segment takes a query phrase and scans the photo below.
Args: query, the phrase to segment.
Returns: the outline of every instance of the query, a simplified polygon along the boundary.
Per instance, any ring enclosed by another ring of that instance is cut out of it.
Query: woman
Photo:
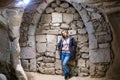
[[[76,42],[74,38],[69,36],[68,33],[68,31],[67,30],[63,30],[61,33],[62,35],[62,39],[59,41],[58,46],[58,47],[60,51],[60,58],[62,61],[62,67],[65,78],[65,80],[69,79],[70,77],[70,72],[68,67],[67,64],[70,59],[70,58],[74,58],[75,57],[76,49]]]

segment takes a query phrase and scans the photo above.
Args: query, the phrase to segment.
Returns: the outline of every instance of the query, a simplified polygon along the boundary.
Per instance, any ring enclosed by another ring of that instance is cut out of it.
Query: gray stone
[[[62,21],[62,13],[52,13],[52,23],[61,23]]]
[[[64,8],[68,8],[69,6],[69,4],[67,3],[62,3],[60,6]]]
[[[52,18],[51,14],[42,14],[41,21],[41,23],[50,23],[52,19]]]
[[[64,23],[62,23],[61,26],[62,29],[68,29],[69,27],[69,25]]]
[[[66,13],[73,13],[71,14],[75,13],[76,10],[72,7],[68,7],[70,8],[67,8]]]
[[[87,35],[89,36],[89,49],[97,49],[98,47],[97,40],[94,35],[95,34],[91,34]]]
[[[101,17],[101,15],[97,13],[92,13],[91,16],[92,19],[100,19]]]
[[[86,46],[82,47],[81,46],[80,52],[84,52],[88,53],[89,52],[89,48]]]
[[[35,36],[28,36],[28,40],[27,45],[31,47],[35,47]]]
[[[65,14],[64,12],[63,17],[63,22],[66,22],[68,24],[73,21],[73,14]]]
[[[99,44],[99,48],[109,48],[110,46],[110,44],[108,43],[102,43],[104,44]]]
[[[22,66],[24,69],[24,70],[29,71],[29,61],[27,60],[23,60],[22,58],[21,62]]]
[[[30,71],[36,71],[37,67],[36,69],[36,58],[32,59],[30,59]]]
[[[91,34],[95,32],[94,28],[91,22],[87,22],[89,23],[85,23],[86,29],[89,35],[90,34]]]
[[[35,58],[36,57],[36,53],[35,48],[31,47],[22,47],[21,50],[21,54],[19,55],[23,58],[21,59],[28,59]]]
[[[47,49],[46,44],[47,43],[37,43],[36,47],[37,45],[37,52],[41,53],[42,52],[46,52],[46,47]]]
[[[47,44],[47,51],[51,52],[55,52],[56,48],[56,45],[54,44]]]
[[[0,80],[7,80],[7,78],[4,74],[0,73]]]
[[[94,63],[103,62],[111,62],[110,52],[110,48],[105,48],[107,49],[100,49],[94,50],[90,50],[89,57],[90,58],[90,62]]]
[[[85,28],[81,29],[78,29],[78,33],[81,34],[86,34],[87,32]]]
[[[46,35],[36,35],[36,41],[39,42],[46,42]]]
[[[46,9],[46,13],[52,13],[54,11],[53,8],[49,7],[47,8]]]
[[[74,20],[79,20],[80,16],[78,13],[74,13]]]
[[[35,25],[31,25],[29,26],[28,35],[34,36],[32,35],[34,35],[36,30],[36,26]]]
[[[56,7],[55,10],[56,12],[60,13],[63,12],[61,13],[65,12],[65,9],[61,7]]]

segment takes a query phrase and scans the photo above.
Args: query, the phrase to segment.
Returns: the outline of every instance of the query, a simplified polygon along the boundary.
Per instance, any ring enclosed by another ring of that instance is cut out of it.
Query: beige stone
[[[71,14],[75,13],[76,10],[72,7],[68,7],[70,8],[67,8],[66,13],[71,13]]]
[[[62,29],[68,29],[69,27],[69,25],[64,23],[62,23],[61,26]]]
[[[58,30],[48,30],[47,33],[49,35],[55,35],[53,34],[57,35],[58,34]]]
[[[47,44],[47,51],[51,52],[55,52],[56,48],[56,45],[54,44]]]
[[[62,21],[62,13],[52,13],[52,23],[61,23]]]
[[[64,8],[68,8],[69,6],[69,4],[67,3],[62,3],[60,6]]]
[[[79,20],[80,16],[78,13],[74,13],[74,20]]]
[[[37,46],[37,52],[41,52],[39,53],[43,52],[46,52],[46,43],[37,43],[36,48]]]
[[[85,67],[85,60],[83,59],[79,59],[78,62],[78,66],[81,67]]]
[[[66,22],[68,24],[73,21],[73,14],[65,14],[64,12],[63,17],[63,22]]]
[[[52,3],[51,6],[53,8],[57,7],[57,4],[56,3]]]
[[[46,42],[46,35],[36,35],[36,41],[39,42]]]
[[[50,23],[52,18],[51,14],[42,14],[41,21],[41,23]]]
[[[53,8],[49,7],[47,8],[46,9],[46,13],[52,13],[54,11]]]
[[[56,44],[57,40],[57,39],[56,35],[47,35],[47,43],[51,43]]]
[[[65,12],[65,9],[61,7],[56,7],[55,10],[56,12],[60,13],[63,12],[61,13]]]
[[[69,35],[75,35],[76,34],[76,30],[69,30],[68,33],[69,31]]]

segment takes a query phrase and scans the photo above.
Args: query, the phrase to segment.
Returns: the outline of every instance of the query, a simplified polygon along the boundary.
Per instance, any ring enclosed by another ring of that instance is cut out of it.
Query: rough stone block
[[[22,59],[28,59],[35,58],[36,57],[36,53],[35,48],[31,47],[22,47],[21,50],[21,54],[20,55]]]
[[[78,13],[74,13],[73,17],[75,21],[76,20],[79,20],[80,16]]]
[[[63,22],[65,22],[69,24],[69,23],[73,21],[73,14],[65,14],[64,12],[63,17]]]
[[[81,21],[77,21],[77,24],[76,24],[78,28],[83,28],[84,27],[84,23]]]
[[[89,54],[83,53],[82,56],[82,58],[87,59],[89,58]]]
[[[99,44],[99,48],[109,48],[110,47],[110,43],[102,43],[104,44]]]
[[[81,67],[79,68],[84,67],[85,67],[85,60],[83,59],[79,59],[78,62],[78,67]]]
[[[87,32],[85,28],[81,29],[78,29],[78,33],[81,34],[86,34]]]
[[[56,60],[55,65],[55,69],[60,69],[58,70],[62,69],[61,62],[61,60]]]
[[[47,30],[41,30],[41,28],[38,28],[36,31],[36,35],[47,34]]]
[[[57,4],[56,3],[52,3],[51,6],[53,8],[57,7]]]
[[[90,50],[89,57],[90,58],[90,62],[94,63],[105,62],[110,62],[111,61],[110,52],[110,48],[105,48],[107,49],[100,49],[94,50]]]
[[[46,35],[36,35],[36,41],[39,42],[46,42]]]
[[[65,9],[61,7],[56,7],[55,10],[56,12],[61,13],[65,12]]]
[[[56,51],[55,56],[55,58],[60,59],[60,51]]]
[[[64,8],[68,8],[69,6],[69,4],[67,3],[62,3],[60,6]]]
[[[89,48],[87,46],[83,46],[82,48],[81,46],[80,52],[83,52],[88,53],[89,52]]]
[[[47,51],[51,52],[55,52],[56,48],[56,45],[54,44],[47,44]]]
[[[62,21],[62,13],[52,13],[52,23],[61,23]]]
[[[54,11],[53,8],[49,7],[47,8],[46,9],[46,13],[52,13]]]
[[[48,57],[44,57],[43,60],[44,63],[54,63],[55,62],[55,58]]]
[[[34,58],[35,59],[30,59],[30,71],[36,71],[36,59]]]
[[[76,10],[72,7],[68,7],[70,8],[67,8],[66,13],[69,13],[74,14]]]
[[[57,42],[57,38],[56,35],[47,35],[47,43],[51,43],[55,44]]]
[[[21,62],[22,66],[23,67],[25,71],[29,71],[29,61],[27,60],[23,60],[22,58]]]
[[[68,31],[69,35],[76,35],[76,30],[70,30]]]
[[[53,63],[45,63],[45,67],[48,68],[54,68],[55,64]]]
[[[47,52],[46,51],[45,56],[51,57],[55,57],[55,53],[51,52]],[[51,47],[52,47],[52,46],[51,45]]]
[[[91,34],[95,32],[95,30],[91,22],[87,22],[86,24],[85,22],[86,29],[89,35],[90,34]]]
[[[35,47],[35,36],[28,36],[28,40],[27,45],[31,47]]]
[[[41,21],[41,23],[50,23],[52,19],[52,18],[51,14],[42,14]]]
[[[29,26],[28,35],[34,36],[32,35],[34,35],[36,30],[36,26],[35,25],[31,25]]]
[[[68,29],[69,27],[69,25],[64,23],[62,25],[61,23],[61,28],[64,29]]]
[[[88,41],[88,35],[78,35],[78,40],[80,43],[84,43]]]
[[[47,33],[49,35],[57,35],[58,34],[58,30],[48,30]]]
[[[42,52],[46,52],[46,47],[47,49],[46,44],[47,43],[37,43],[36,47],[37,45],[37,52],[42,53]]]

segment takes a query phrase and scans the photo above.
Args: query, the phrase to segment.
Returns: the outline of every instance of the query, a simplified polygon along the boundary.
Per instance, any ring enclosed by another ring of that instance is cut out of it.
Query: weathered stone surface
[[[32,59],[30,59],[30,71],[36,71],[36,58]]]
[[[92,19],[100,19],[101,17],[101,15],[97,13],[92,13],[91,16]]]
[[[50,25],[56,27],[61,25],[59,24],[61,23],[54,23]]]
[[[82,56],[82,58],[87,59],[89,58],[89,54],[83,53]]]
[[[47,49],[46,44],[47,43],[37,43],[36,47],[37,45],[37,52],[41,52],[39,53],[43,52],[46,52],[46,47]]]
[[[69,27],[69,25],[64,23],[62,25],[61,23],[61,28],[64,29],[68,29]]]
[[[52,3],[51,6],[53,8],[57,7],[57,4],[56,3]]]
[[[59,5],[61,4],[61,0],[56,0],[56,4]]]
[[[46,35],[36,35],[36,41],[39,42],[46,42]]]
[[[81,34],[86,34],[87,32],[85,28],[81,29],[78,29],[78,33]]]
[[[47,43],[51,43],[55,44],[57,41],[57,37],[54,35],[47,35]]]
[[[89,75],[88,71],[87,73],[83,72],[78,74],[80,75],[78,76],[85,77],[89,76]]]
[[[75,35],[77,33],[76,30],[70,30],[68,31],[69,35]]]
[[[35,25],[31,25],[29,26],[28,35],[34,36],[33,35],[35,34],[36,26]]]
[[[38,28],[36,31],[37,36],[38,35],[43,34],[47,34],[47,30],[41,30],[41,28]]]
[[[52,19],[52,18],[51,14],[43,14],[41,18],[41,23],[50,23]]]
[[[51,52],[47,52],[46,51],[45,56],[51,57],[55,57],[55,53]],[[51,45],[51,47],[52,47],[52,46]]]
[[[55,52],[55,57],[56,59],[60,59],[60,52],[58,51]]]
[[[7,77],[3,74],[0,73],[0,80],[7,80]]]
[[[98,47],[97,40],[94,35],[95,34],[90,34],[88,35],[89,37],[89,48],[92,49],[97,49]]]
[[[78,35],[78,40],[80,43],[84,43],[88,41],[88,35]]]
[[[56,48],[56,45],[54,44],[47,44],[47,51],[51,52],[55,52]]]
[[[46,63],[44,66],[47,68],[52,68],[56,65],[53,63]]]
[[[89,56],[90,58],[90,62],[94,63],[103,62],[110,62],[111,61],[110,54],[110,49],[108,48],[104,49],[100,49],[96,50],[90,50]]]
[[[60,6],[64,8],[68,8],[69,6],[69,4],[67,3],[62,3]]]
[[[68,7],[70,8],[67,8],[66,13],[75,13],[76,10],[72,7]]]
[[[61,62],[61,60],[56,60],[55,65],[55,69],[62,69]]]
[[[110,44],[108,43],[102,43],[104,44],[99,44],[99,48],[109,48],[110,46]]]
[[[65,12],[65,9],[61,7],[56,7],[55,10],[56,12],[60,13],[63,12],[61,13]]]
[[[80,16],[78,13],[74,13],[73,17],[75,21],[76,20],[79,20]]]
[[[53,68],[39,68],[39,70],[41,73],[50,74],[55,74],[55,69]]]
[[[89,23],[85,23],[86,29],[89,35],[90,34],[91,34],[95,32],[94,28],[91,22],[87,22]]]
[[[57,35],[58,34],[58,30],[48,30],[47,33],[49,35]]]
[[[28,36],[28,40],[27,45],[31,47],[35,47],[35,36]]]
[[[87,68],[81,68],[81,72],[89,72],[89,69]]]
[[[62,21],[62,13],[52,13],[52,23],[61,23]]]
[[[55,59],[50,57],[44,57],[43,60],[44,63],[54,63],[55,61]]]
[[[89,73],[90,71],[90,76],[95,76],[96,72],[96,70],[95,72],[96,68],[95,64],[90,63],[90,69]]]
[[[85,60],[83,59],[79,59],[78,62],[78,66],[81,67],[85,67]]]
[[[20,54],[23,60],[24,59],[28,59],[35,58],[36,57],[36,53],[35,48],[29,47],[22,47],[21,50],[21,54]]]
[[[85,52],[88,53],[89,52],[89,48],[86,46],[82,47],[80,50],[81,52]]]
[[[21,60],[21,63],[24,69],[24,70],[29,71],[29,61],[27,60]]]
[[[47,8],[46,9],[46,13],[52,13],[54,11],[53,8],[49,7]]]
[[[81,21],[77,21],[77,27],[82,28],[84,27],[84,23]]]
[[[73,21],[73,14],[65,14],[64,12],[63,17],[63,22],[65,22],[69,24],[69,23]]]

